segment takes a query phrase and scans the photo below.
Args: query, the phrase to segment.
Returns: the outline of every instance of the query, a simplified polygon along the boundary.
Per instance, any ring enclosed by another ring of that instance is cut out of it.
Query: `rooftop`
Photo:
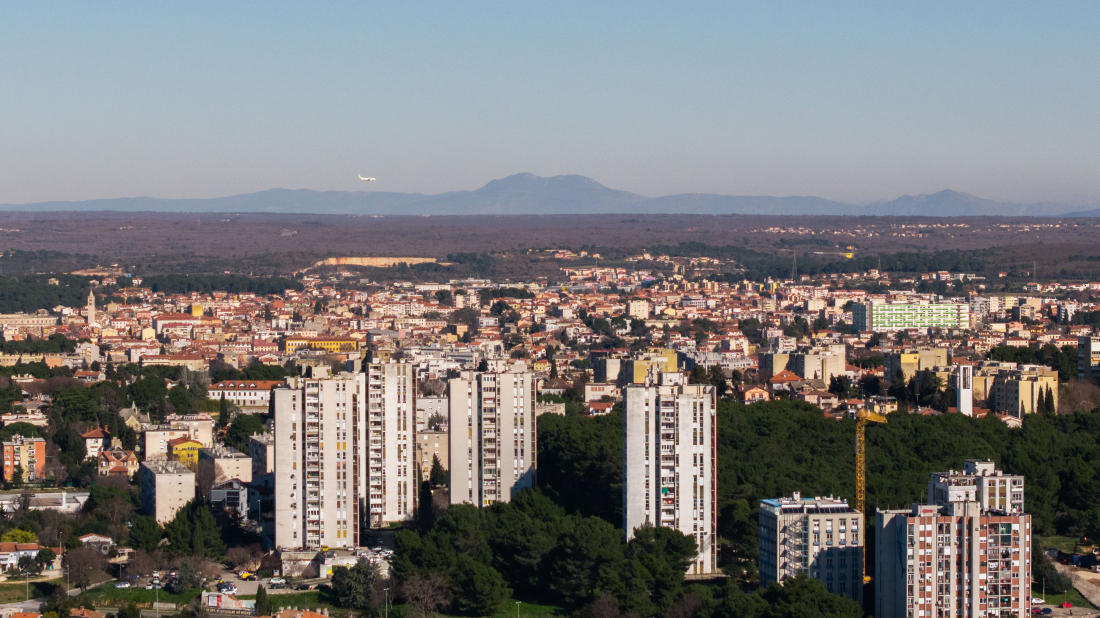
[[[183,464],[177,461],[146,461],[141,465],[156,475],[183,474],[195,474]]]

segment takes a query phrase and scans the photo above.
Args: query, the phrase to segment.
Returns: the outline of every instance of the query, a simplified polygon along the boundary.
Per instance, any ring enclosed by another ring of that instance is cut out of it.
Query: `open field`
[[[835,254],[853,246],[856,257],[883,253],[1000,248],[1008,262],[1029,263],[1038,258],[1039,276],[1056,277],[1069,257],[1091,265],[1100,254],[1095,240],[1100,233],[1100,221],[1093,219],[868,217],[804,216],[611,215],[374,217],[359,216],[254,214],[207,214],[0,212],[0,250],[54,251],[72,255],[43,265],[52,271],[69,272],[99,266],[149,274],[158,272],[287,274],[328,258],[357,256],[442,258],[455,253],[507,252],[526,263],[529,249],[556,248],[602,250],[632,250],[683,243],[737,247],[789,256],[794,252],[810,258],[838,260]],[[24,274],[16,268],[14,263],[0,274]]]

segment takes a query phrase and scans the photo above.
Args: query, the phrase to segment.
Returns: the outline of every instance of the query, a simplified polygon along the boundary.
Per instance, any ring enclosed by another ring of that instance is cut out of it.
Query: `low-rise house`
[[[111,548],[115,546],[115,541],[109,536],[91,533],[78,537],[83,546],[87,547],[99,553],[104,555],[108,554]]]
[[[136,454],[132,451],[125,450],[120,447],[114,447],[108,450],[100,452],[97,465],[97,471],[99,476],[122,476],[131,477],[139,470],[139,462]]]
[[[173,461],[177,461],[183,464],[190,469],[195,470],[198,463],[199,452],[203,445],[197,440],[188,436],[182,436],[168,441],[168,458]]]
[[[95,428],[81,435],[85,443],[86,453],[86,459],[97,460],[99,452],[110,447],[110,435],[108,427],[104,426],[99,428]]]

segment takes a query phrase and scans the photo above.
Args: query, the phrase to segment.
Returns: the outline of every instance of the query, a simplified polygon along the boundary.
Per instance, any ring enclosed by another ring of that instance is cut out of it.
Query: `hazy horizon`
[[[485,2],[375,6],[343,1],[318,5],[206,2],[183,5],[10,4],[0,8],[0,80],[0,204],[23,204],[146,196],[165,199],[225,197],[275,188],[426,193],[471,190],[523,170],[542,176],[582,174],[608,187],[651,197],[688,193],[819,197],[855,205],[949,189],[1007,203],[1055,202],[1093,208],[1099,201],[1100,84],[1092,79],[1100,48],[1093,31],[1100,13],[1097,3],[924,3],[908,6],[715,3],[671,6],[663,3],[518,5]],[[379,178],[368,185],[357,180],[359,173]]]

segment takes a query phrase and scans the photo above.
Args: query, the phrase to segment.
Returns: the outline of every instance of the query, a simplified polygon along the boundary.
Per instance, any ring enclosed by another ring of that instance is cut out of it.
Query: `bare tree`
[[[666,614],[666,618],[695,618],[702,607],[702,603],[699,598],[690,594],[683,596],[675,602],[671,606]]]
[[[72,583],[82,589],[86,589],[93,581],[94,576],[101,568],[103,564],[103,556],[97,552],[87,547],[80,547],[64,553],[63,564],[68,570]]]
[[[239,546],[229,548],[226,552],[225,556],[227,564],[234,569],[239,568],[250,569],[252,558],[252,554],[249,548]]]
[[[420,383],[419,387],[420,394],[424,396],[436,397],[445,393],[446,389],[446,384],[444,381],[437,378],[430,378]]]
[[[619,605],[615,597],[608,593],[604,593],[590,604],[577,613],[583,618],[621,618],[622,615],[620,611]]]
[[[1092,410],[1100,405],[1100,387],[1091,382],[1073,380],[1060,386],[1058,394],[1059,398],[1057,409],[1058,414],[1070,414],[1080,411]]]
[[[443,606],[450,602],[451,598],[449,585],[441,575],[416,575],[406,580],[401,587],[402,593],[409,604],[413,605],[419,612],[420,618],[427,618],[433,615]]]
[[[130,556],[127,566],[127,573],[134,575],[149,575],[155,568],[155,563],[153,557],[148,553],[142,550],[136,550]]]

